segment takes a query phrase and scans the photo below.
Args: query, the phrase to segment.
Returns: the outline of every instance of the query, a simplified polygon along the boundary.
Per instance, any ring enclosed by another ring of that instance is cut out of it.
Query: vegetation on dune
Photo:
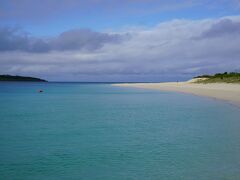
[[[0,75],[0,81],[23,81],[27,82],[25,81],[30,82],[46,82],[48,81],[38,78],[30,77],[18,76],[4,75]]]
[[[234,72],[229,72],[231,73],[226,72],[224,73],[218,73],[214,75],[205,75],[194,77],[195,78],[204,78],[197,81],[195,82],[198,83],[222,83],[220,82],[225,83],[240,83],[240,73]]]

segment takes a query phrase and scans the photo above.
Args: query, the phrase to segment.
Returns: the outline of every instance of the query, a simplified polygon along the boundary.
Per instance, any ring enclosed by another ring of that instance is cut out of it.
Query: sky
[[[120,0],[11,0],[0,0],[0,74],[18,75],[39,77],[52,81],[107,82],[154,82],[186,80],[198,75],[230,71],[240,71],[240,0]]]

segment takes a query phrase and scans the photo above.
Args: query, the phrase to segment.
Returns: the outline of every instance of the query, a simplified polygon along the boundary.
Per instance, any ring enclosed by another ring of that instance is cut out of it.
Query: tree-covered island
[[[14,81],[29,82],[47,82],[46,80],[38,78],[32,77],[19,76],[5,75],[0,75],[0,81]]]

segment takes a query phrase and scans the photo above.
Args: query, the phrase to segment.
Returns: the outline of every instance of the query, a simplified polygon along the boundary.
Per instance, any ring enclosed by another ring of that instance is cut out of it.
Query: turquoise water
[[[54,83],[0,83],[0,179],[115,179],[240,179],[240,108],[220,101],[185,94],[128,88],[113,87],[108,84]],[[44,89],[44,93],[37,93],[37,89]]]

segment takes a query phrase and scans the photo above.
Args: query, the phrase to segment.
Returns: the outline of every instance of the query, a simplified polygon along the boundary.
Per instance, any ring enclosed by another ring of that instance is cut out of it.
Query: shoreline
[[[186,93],[198,96],[202,96],[216,99],[225,101],[235,105],[240,106],[240,84],[219,83],[210,83],[206,84],[198,83],[192,83],[195,81],[191,80],[190,81],[182,82],[174,82],[154,83],[125,83],[113,84],[113,86],[125,87],[140,88],[147,89],[151,89],[163,91],[170,91],[175,92]]]

